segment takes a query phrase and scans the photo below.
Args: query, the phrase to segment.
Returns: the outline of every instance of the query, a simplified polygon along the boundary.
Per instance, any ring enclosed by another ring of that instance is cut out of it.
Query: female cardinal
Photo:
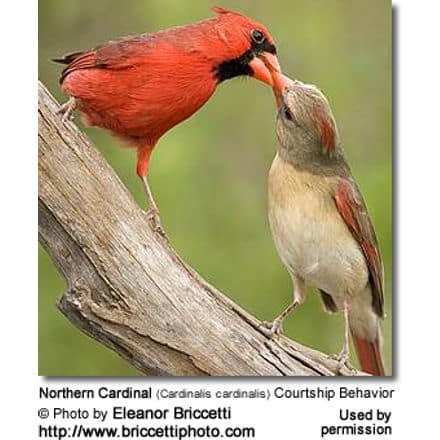
[[[216,7],[217,16],[192,24],[125,38],[102,45],[88,51],[71,53],[53,61],[67,64],[61,75],[62,88],[72,98],[59,109],[64,114],[63,119],[68,119],[75,108],[81,112],[86,124],[105,128],[128,144],[137,148],[137,174],[143,181],[149,204],[149,215],[155,229],[162,232],[158,210],[150,189],[147,178],[151,153],[161,136],[173,127],[188,118],[207,102],[219,84],[226,80],[242,75],[252,76],[269,85],[273,85],[272,74],[280,71],[273,40],[264,26],[239,13]]]
[[[341,364],[345,364],[349,357],[349,329],[352,335],[362,370],[374,375],[385,375],[381,352],[381,337],[380,322],[384,315],[383,282],[383,266],[374,229],[361,194],[354,180],[344,155],[335,121],[326,98],[315,86],[289,80],[282,75],[275,75],[274,81],[278,83],[278,89],[287,88],[283,94],[278,96],[280,104],[277,121],[278,150],[270,170],[268,186],[268,216],[276,248],[294,283],[293,301],[269,326],[271,334],[281,334],[283,320],[296,306],[304,302],[306,297],[306,284],[318,287],[326,310],[332,312],[343,311],[345,320],[345,336],[343,348],[338,358]]]

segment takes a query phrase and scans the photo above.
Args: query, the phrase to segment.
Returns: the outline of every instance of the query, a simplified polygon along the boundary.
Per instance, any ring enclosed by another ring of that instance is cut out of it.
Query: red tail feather
[[[354,344],[361,367],[361,371],[377,376],[384,376],[386,375],[383,363],[380,346],[380,339],[378,338],[373,342],[367,341],[369,340],[359,338],[352,334]]]

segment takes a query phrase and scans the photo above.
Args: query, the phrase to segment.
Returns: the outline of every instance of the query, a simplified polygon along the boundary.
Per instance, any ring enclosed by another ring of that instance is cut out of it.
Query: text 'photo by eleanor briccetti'
[[[158,0],[129,2],[40,0],[39,5],[39,376],[338,376],[343,377],[392,376],[396,367],[393,363],[393,306],[392,265],[393,236],[392,163],[392,2],[291,1],[193,2],[179,6]]]

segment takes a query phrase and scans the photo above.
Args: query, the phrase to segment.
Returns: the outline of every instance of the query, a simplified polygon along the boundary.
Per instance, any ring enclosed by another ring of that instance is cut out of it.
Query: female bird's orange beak
[[[266,52],[262,52],[264,53],[259,54],[252,59],[249,64],[253,71],[253,75],[255,78],[272,87],[274,86],[273,75],[276,73],[281,74],[281,69],[277,57],[273,54]]]
[[[273,89],[275,96],[278,109],[282,106],[283,100],[283,95],[284,91],[292,85],[294,81],[280,72],[274,72],[272,77],[273,83]]]

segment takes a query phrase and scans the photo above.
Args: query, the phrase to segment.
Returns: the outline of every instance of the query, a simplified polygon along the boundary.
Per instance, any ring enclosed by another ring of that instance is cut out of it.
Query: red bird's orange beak
[[[272,87],[275,95],[276,102],[278,107],[281,107],[283,93],[287,88],[291,86],[294,81],[282,74],[279,62],[276,56],[268,52],[264,52],[253,58],[249,64],[253,71],[255,78]]]
[[[256,56],[252,59],[249,64],[253,71],[253,75],[255,78],[272,87],[274,86],[273,75],[276,73],[281,74],[281,69],[278,60],[276,56],[268,52],[264,52]]]

